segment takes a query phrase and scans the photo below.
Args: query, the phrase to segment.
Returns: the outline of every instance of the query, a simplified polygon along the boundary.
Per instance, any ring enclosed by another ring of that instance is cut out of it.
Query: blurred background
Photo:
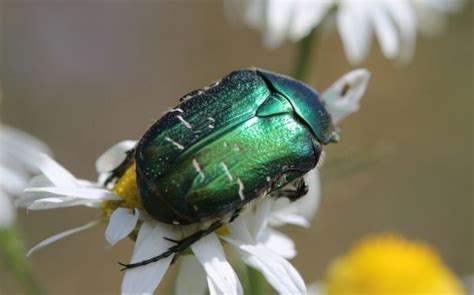
[[[3,1],[1,18],[2,56],[1,78],[4,92],[1,115],[4,122],[38,136],[51,147],[57,160],[80,178],[95,179],[95,159],[107,148],[120,140],[140,138],[144,131],[184,94],[218,79],[234,69],[255,66],[281,73],[291,73],[296,46],[289,42],[278,49],[269,51],[262,46],[260,34],[247,28],[230,26],[225,18],[222,1],[117,1]],[[285,231],[296,241],[298,256],[292,261],[308,283],[321,279],[329,262],[346,251],[357,240],[370,233],[397,232],[409,238],[428,242],[438,250],[447,264],[459,275],[472,274],[474,270],[473,187],[473,107],[473,38],[472,5],[468,5],[463,12],[450,18],[447,32],[433,39],[419,38],[413,62],[406,66],[399,66],[383,58],[376,44],[364,65],[373,74],[360,111],[343,122],[343,141],[327,148],[322,177],[323,189],[321,205],[310,229],[286,227]],[[134,244],[128,240],[111,249],[107,249],[103,234],[104,228],[99,227],[56,243],[36,254],[32,259],[35,275],[47,291],[53,294],[106,294],[119,292],[122,276],[116,261],[128,261]],[[92,209],[72,209],[20,213],[20,224],[28,247],[53,234],[85,223],[96,218],[99,212]],[[321,91],[353,67],[347,63],[338,34],[333,32],[322,35],[309,80],[311,85]],[[6,294],[19,292],[19,287],[4,265],[0,265],[1,290]],[[158,292],[166,290],[174,275],[170,272]]]

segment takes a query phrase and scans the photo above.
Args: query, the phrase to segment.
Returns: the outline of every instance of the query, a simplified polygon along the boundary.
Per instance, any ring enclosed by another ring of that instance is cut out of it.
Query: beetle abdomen
[[[310,132],[290,114],[281,114],[274,116],[261,118],[255,117],[243,123],[227,133],[225,137],[220,137],[187,157],[179,158],[173,167],[168,170],[164,176],[160,178],[154,187],[154,196],[148,195],[143,201],[150,214],[163,222],[184,224],[195,223],[222,216],[252,200],[266,191],[273,189],[278,179],[287,173],[291,172],[293,177],[300,177],[315,166],[317,159],[313,146],[313,139]]]

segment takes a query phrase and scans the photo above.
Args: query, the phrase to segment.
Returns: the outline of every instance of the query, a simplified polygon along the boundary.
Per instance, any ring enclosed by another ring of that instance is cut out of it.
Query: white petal
[[[280,256],[274,253],[262,245],[247,245],[225,238],[229,243],[237,246],[240,251],[241,256],[247,264],[262,272],[262,273],[266,279],[279,294],[306,294],[306,288],[303,280],[299,274],[290,263]]]
[[[21,193],[28,181],[27,174],[22,171],[18,171],[13,167],[6,167],[0,164],[0,173],[1,177],[0,182],[0,189],[3,189],[7,193],[11,195],[16,196]]]
[[[474,294],[474,274],[470,273],[472,274],[466,274],[461,277],[462,282],[467,292],[467,294]]]
[[[10,227],[13,223],[15,219],[16,213],[11,203],[11,201],[7,195],[0,189],[0,230],[4,228],[6,228]]]
[[[262,231],[267,227],[269,217],[271,213],[272,207],[274,200],[269,198],[264,198],[256,204],[255,211],[252,213],[247,215],[245,219],[251,236],[253,240],[257,240]]]
[[[412,59],[416,46],[416,42],[417,24],[413,6],[406,0],[400,0],[396,1],[384,1],[387,6],[387,10],[391,15],[395,23],[398,27],[400,32],[400,40],[401,42],[399,59],[403,62],[408,62]]]
[[[181,263],[176,280],[175,289],[175,295],[187,295],[191,294],[200,295],[204,295],[206,288],[206,278],[204,269],[194,256],[190,255],[186,255],[179,258]]]
[[[2,125],[4,126],[0,126],[0,162],[12,164],[18,169],[24,170],[30,172],[37,172],[37,161],[42,153],[49,154],[50,152],[47,146],[38,139],[20,130]]]
[[[110,191],[105,189],[95,188],[78,188],[56,187],[39,187],[37,188],[29,188],[25,189],[25,192],[44,192],[60,196],[70,197],[87,200],[97,200],[101,201],[106,200],[121,200],[117,195]]]
[[[97,172],[102,173],[110,172],[121,164],[125,159],[128,151],[134,148],[137,142],[138,141],[132,140],[126,140],[118,143],[111,147],[99,157],[96,161],[96,166]]]
[[[292,18],[292,22],[289,34],[289,37],[294,41],[298,41],[306,36],[310,33],[312,29],[318,26],[328,12],[330,8],[333,3],[332,0],[306,1],[308,0],[295,0],[294,14]]]
[[[106,199],[100,198],[96,199],[90,198],[79,198],[72,196],[59,196],[46,191],[42,191],[38,189],[38,191],[30,192],[32,191],[25,191],[21,198],[14,203],[18,207],[25,207],[29,210],[40,210],[62,208],[80,206],[84,206],[96,208],[99,208],[101,203]],[[116,200],[115,196],[113,199],[111,200]]]
[[[295,201],[291,202],[285,198],[281,198],[273,201],[273,207],[269,222],[273,226],[280,226],[289,223],[305,227],[309,227],[309,222],[314,216],[318,208],[320,199],[320,181],[319,170],[316,168],[306,174],[304,178],[308,186],[308,193],[304,196]]]
[[[424,6],[425,9],[430,9],[428,8],[434,9],[441,12],[447,13],[451,13],[458,12],[469,2],[465,0],[427,0],[423,1],[415,0],[415,4],[420,3],[420,5]]]
[[[44,240],[32,248],[28,251],[27,256],[29,256],[38,250],[55,242],[59,240],[67,237],[95,226],[98,224],[98,221],[93,221],[86,224],[76,228],[65,231],[61,233],[55,235],[45,240]]]
[[[41,171],[55,186],[60,187],[77,187],[76,178],[67,170],[59,164],[46,154],[40,154],[37,165]]]
[[[21,149],[23,151],[28,150],[34,153],[39,152],[50,154],[50,151],[47,145],[45,144],[37,138],[25,132],[15,128],[2,125],[0,128],[0,144],[5,145],[11,146],[14,150]]]
[[[210,278],[208,275],[206,279],[207,280],[209,292],[210,295],[227,295],[221,292],[221,291]]]
[[[344,75],[323,93],[321,97],[326,104],[326,108],[330,114],[334,123],[337,124],[348,115],[358,110],[360,100],[365,92],[370,76],[369,70],[361,69],[357,69]]]
[[[54,186],[52,182],[44,175],[39,175],[32,177],[28,182],[27,187],[49,187]]]
[[[267,0],[267,6],[266,11],[267,15],[265,32],[265,36],[264,42],[267,47],[274,48],[280,45],[284,41],[287,36],[295,4],[296,3],[292,1],[272,0]]]
[[[265,30],[266,14],[266,9],[268,0],[264,0],[246,1],[236,0],[240,6],[240,8],[238,8],[243,14],[244,21],[251,26],[258,29]],[[233,7],[239,7],[238,5]]]
[[[229,225],[232,234],[228,237],[221,237],[235,248],[244,262],[262,272],[267,281],[281,294],[306,294],[306,287],[302,278],[293,266],[283,258],[266,247],[262,244],[258,243],[251,244],[244,242],[240,238],[238,233],[248,231],[245,224],[242,220],[237,219]]]
[[[105,234],[106,239],[111,246],[115,245],[119,241],[126,237],[134,230],[138,220],[139,215],[139,211],[135,208],[133,214],[130,209],[124,208],[117,208],[111,215],[106,229]]]
[[[302,216],[306,218],[307,220],[311,220],[314,216],[319,206],[320,199],[321,193],[321,188],[319,170],[316,168],[306,174],[304,178],[308,186],[308,193],[303,197],[295,201],[291,205],[296,207],[296,211]]]
[[[448,16],[444,12],[429,8],[422,7],[422,8],[416,10],[417,23],[417,27],[421,34],[423,34],[429,37],[433,37],[445,33],[448,21]],[[414,3],[419,3],[418,1]],[[424,6],[423,4],[419,6]],[[414,6],[417,8],[417,5]]]
[[[286,224],[290,224],[299,226],[307,228],[310,226],[310,222],[305,218],[301,216],[296,213],[278,212],[274,212],[271,216],[270,220],[270,224],[273,226],[281,226]]]
[[[139,262],[159,255],[166,251],[170,247],[174,244],[162,238],[179,239],[177,233],[173,230],[171,226],[161,223],[144,222],[140,229],[131,261],[131,263]],[[174,255],[172,255],[157,262],[132,269],[126,270],[122,285],[122,294],[152,294],[160,283],[169,266]]]
[[[370,10],[371,12],[371,17],[373,21],[373,26],[375,30],[376,35],[379,41],[384,56],[390,59],[394,59],[398,56],[400,43],[398,37],[398,33],[396,28],[392,22],[390,17],[386,11],[384,6],[379,3],[374,3],[374,8]]]
[[[359,2],[342,2],[338,10],[337,21],[338,30],[341,37],[347,58],[353,64],[357,64],[363,61],[363,60],[368,54],[372,40],[372,31],[366,10],[370,8],[371,3]]]
[[[267,248],[271,250],[277,254],[287,259],[291,259],[295,257],[297,253],[296,251],[295,244],[292,239],[280,232],[270,228],[267,228],[261,235],[259,241],[264,244]]]
[[[35,200],[43,198],[54,197],[54,194],[44,193],[40,194],[36,192],[32,193],[23,191],[18,198],[16,198],[14,203],[15,207],[27,207],[32,204]],[[29,180],[26,187],[48,187],[54,185],[43,175],[37,175]]]
[[[325,290],[324,289],[324,285],[320,284],[322,283],[315,282],[308,285],[307,288],[308,295],[322,295],[326,294]]]
[[[215,234],[212,233],[191,245],[192,250],[198,260],[202,265],[206,271],[207,275],[217,288],[224,294],[244,294],[239,279],[226,259],[223,248]]]
[[[245,220],[244,216],[241,217],[236,219],[231,223],[228,226],[229,231],[230,229],[230,233],[229,237],[240,241],[244,243],[250,244],[255,243],[255,241],[250,234],[250,232],[248,229],[248,225]],[[219,237],[223,238],[222,236]]]
[[[64,197],[60,198],[54,197],[46,197],[34,201],[26,208],[29,210],[33,210],[52,209],[57,208],[64,207],[64,205],[69,206],[69,204],[71,204],[75,203],[76,199],[77,198],[69,197]],[[49,196],[49,194],[45,194],[47,195],[42,195],[45,196]]]

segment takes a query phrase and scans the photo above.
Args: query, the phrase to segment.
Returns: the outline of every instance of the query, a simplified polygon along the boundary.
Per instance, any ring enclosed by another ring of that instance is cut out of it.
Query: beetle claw
[[[128,266],[130,265],[126,264],[120,262],[116,262],[121,266],[122,266],[124,267],[119,270],[122,271],[122,272],[128,269],[130,267]]]

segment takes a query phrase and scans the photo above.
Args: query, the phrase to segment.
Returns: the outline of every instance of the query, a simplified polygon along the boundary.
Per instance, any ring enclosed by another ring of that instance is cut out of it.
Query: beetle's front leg
[[[239,208],[235,210],[230,219],[229,222],[230,223],[232,222],[239,216],[242,209],[243,208]]]
[[[280,198],[282,197],[287,198],[292,202],[297,200],[302,197],[308,193],[308,186],[305,180],[301,177],[285,187],[277,191],[276,192],[273,196],[276,198]]]
[[[126,157],[121,164],[111,171],[110,170],[110,174],[105,181],[104,184],[105,187],[110,183],[116,180],[122,176],[132,164],[134,160],[135,156],[135,148],[131,149],[126,152]]]
[[[198,231],[188,236],[183,239],[178,241],[170,239],[165,237],[166,240],[176,243],[176,245],[172,246],[168,250],[157,256],[153,257],[149,259],[134,263],[127,264],[119,263],[123,267],[122,271],[142,266],[147,265],[153,263],[170,256],[174,254],[179,254],[185,250],[194,243],[213,232],[225,224],[220,221],[217,221],[213,223],[206,229]]]

